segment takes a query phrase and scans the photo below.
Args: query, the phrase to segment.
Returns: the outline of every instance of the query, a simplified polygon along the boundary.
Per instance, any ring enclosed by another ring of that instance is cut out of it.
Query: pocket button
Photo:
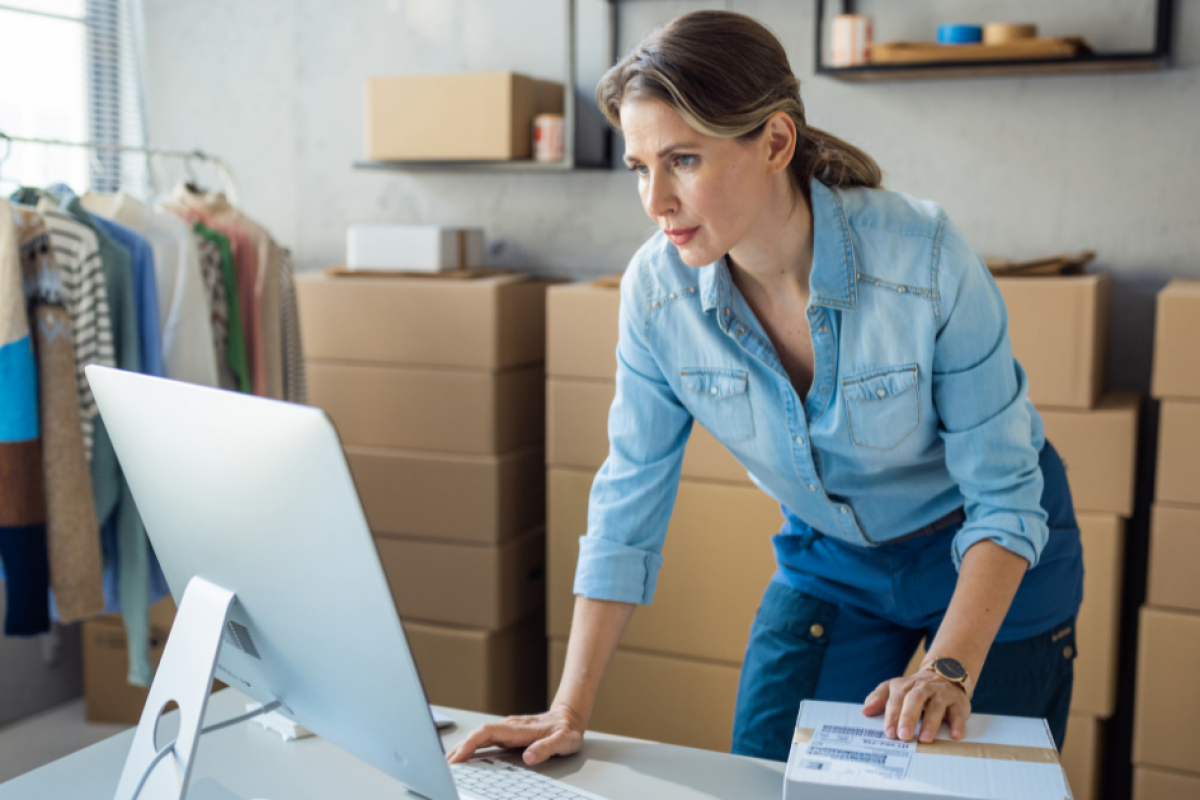
[[[820,638],[824,636],[825,630],[823,626],[818,623],[814,623],[810,628],[810,634],[815,638]]]
[[[878,388],[876,392],[877,397],[882,398],[886,397],[887,393],[886,389],[882,388]]]
[[[1073,657],[1074,653],[1074,649],[1069,645],[1063,649],[1063,658],[1069,659]]]

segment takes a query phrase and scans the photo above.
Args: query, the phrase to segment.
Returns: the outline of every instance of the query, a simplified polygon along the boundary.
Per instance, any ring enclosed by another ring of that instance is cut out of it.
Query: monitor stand
[[[137,800],[184,800],[209,697],[223,632],[236,594],[195,575],[187,585],[138,725],[117,789],[115,800],[131,800],[142,776],[153,762],[157,753],[156,730],[164,708],[172,700],[179,706],[179,729],[173,753],[166,755],[154,768]]]

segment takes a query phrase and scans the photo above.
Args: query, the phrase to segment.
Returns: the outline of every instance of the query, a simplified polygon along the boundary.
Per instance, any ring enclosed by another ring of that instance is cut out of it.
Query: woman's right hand
[[[498,722],[483,725],[473,731],[447,754],[447,762],[458,763],[471,757],[477,750],[495,746],[509,748],[526,747],[522,760],[528,765],[538,764],[555,755],[568,755],[579,751],[582,746],[586,725],[575,712],[565,706],[557,706],[542,714],[526,716],[512,716]]]

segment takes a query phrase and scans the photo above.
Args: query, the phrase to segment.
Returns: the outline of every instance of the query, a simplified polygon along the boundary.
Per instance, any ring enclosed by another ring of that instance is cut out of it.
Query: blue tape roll
[[[939,26],[937,34],[937,42],[943,44],[961,44],[980,43],[982,39],[982,26],[961,24],[946,24]]]

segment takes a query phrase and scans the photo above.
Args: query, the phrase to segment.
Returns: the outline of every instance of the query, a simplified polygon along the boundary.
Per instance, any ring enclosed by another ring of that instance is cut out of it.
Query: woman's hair
[[[804,107],[799,94],[799,81],[792,72],[784,47],[766,27],[746,15],[720,11],[700,11],[681,16],[653,32],[602,77],[596,91],[597,104],[613,126],[620,130],[620,106],[625,99],[636,97],[659,100],[675,110],[695,131],[718,138],[750,139],[759,135],[770,117],[778,111],[786,112],[795,123],[799,140],[789,169],[798,189],[806,196],[813,177],[831,187],[880,187],[882,173],[876,162],[862,150],[806,123]]]

